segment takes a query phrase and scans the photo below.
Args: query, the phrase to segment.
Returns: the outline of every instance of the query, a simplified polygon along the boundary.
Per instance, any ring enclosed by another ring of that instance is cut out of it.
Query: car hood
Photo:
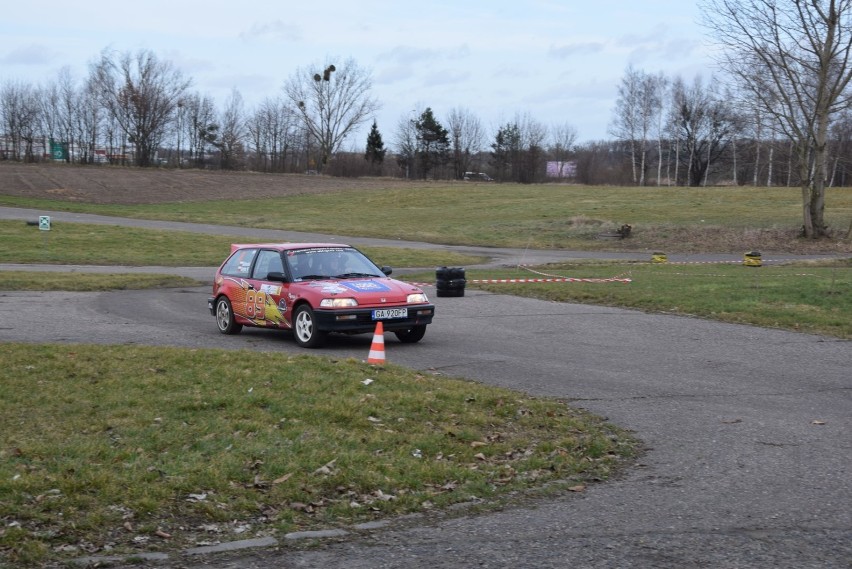
[[[420,288],[412,284],[403,282],[390,278],[354,278],[352,279],[335,279],[306,281],[294,283],[291,288],[291,292],[295,292],[299,296],[314,298],[351,297],[356,298],[360,306],[369,305],[384,306],[398,304],[407,304],[408,294],[424,292]]]

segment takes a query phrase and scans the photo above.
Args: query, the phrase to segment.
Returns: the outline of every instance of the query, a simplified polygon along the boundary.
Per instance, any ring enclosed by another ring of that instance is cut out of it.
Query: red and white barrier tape
[[[557,283],[561,282],[570,283],[572,282],[577,283],[609,283],[613,282],[628,283],[632,282],[632,278],[619,276],[610,278],[584,278],[562,277],[533,278],[493,279],[467,279],[466,283],[479,284],[504,284],[527,283]],[[435,286],[436,283],[410,282],[408,283],[417,286]]]
[[[519,265],[518,267],[534,274],[540,275],[547,278],[539,279],[501,279],[497,281],[502,283],[507,282],[591,282],[595,283],[614,282],[623,282],[627,283],[632,282],[632,278],[623,276],[627,273],[610,278],[574,278],[540,272],[526,266]],[[470,281],[473,282],[496,282],[494,281]]]
[[[621,278],[617,277],[609,278],[583,278],[561,277],[553,277],[549,278],[512,279],[481,279],[469,280],[466,282],[482,284],[533,283],[566,282],[604,283],[615,282],[629,283],[632,282],[632,278]]]
[[[717,274],[679,273],[671,273],[669,274],[675,276],[698,277],[719,277],[728,278],[736,276],[728,273],[727,275],[721,274]],[[785,275],[773,274],[771,278],[775,278],[796,276],[800,277],[807,276],[819,276],[812,273],[792,273],[794,274]]]

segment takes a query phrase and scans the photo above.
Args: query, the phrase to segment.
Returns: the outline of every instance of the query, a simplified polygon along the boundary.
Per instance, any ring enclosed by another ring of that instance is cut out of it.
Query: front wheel
[[[293,320],[293,332],[296,343],[300,346],[306,348],[316,348],[323,345],[327,334],[317,329],[314,314],[310,307],[306,304],[302,304],[295,309]]]
[[[242,325],[236,322],[231,303],[227,297],[222,296],[217,299],[215,313],[217,325],[220,333],[231,335],[239,333],[242,329]]]
[[[415,343],[419,341],[424,337],[426,329],[426,325],[417,325],[405,330],[396,331],[395,334],[400,342],[405,343]]]

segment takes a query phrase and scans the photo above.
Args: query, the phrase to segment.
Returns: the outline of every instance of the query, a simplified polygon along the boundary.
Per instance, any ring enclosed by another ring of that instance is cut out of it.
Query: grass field
[[[639,262],[589,262],[520,269],[505,268],[498,271],[467,270],[468,286],[497,293],[537,298],[552,301],[615,306],[646,311],[699,317],[727,322],[812,333],[852,340],[852,258],[843,260],[794,263],[748,268],[740,263],[690,264]],[[492,280],[529,280],[540,279],[576,279],[572,282],[532,282],[502,283]],[[629,283],[605,281],[612,278],[630,279]],[[410,278],[429,279],[429,274],[423,273]]]
[[[0,557],[18,568],[85,554],[128,555],[301,530],[334,527],[407,513],[443,509],[458,502],[491,509],[521,491],[582,491],[591,481],[608,479],[635,451],[635,440],[616,428],[554,400],[538,399],[516,392],[392,366],[376,367],[352,360],[280,354],[122,346],[18,345],[6,345],[0,358],[0,459]]]
[[[4,245],[0,250],[0,263],[29,263],[102,265],[216,267],[228,256],[231,243],[240,240],[233,236],[209,235],[175,231],[165,231],[116,226],[75,223],[53,224],[51,231],[41,231],[18,221],[0,221],[0,238]],[[481,263],[487,259],[444,251],[385,247],[364,247],[363,252],[380,264],[399,268]]]
[[[0,519],[0,565],[35,566],[88,554],[133,554],[368,520],[466,503],[487,509],[529,491],[582,491],[591,481],[607,479],[636,454],[637,443],[621,430],[555,401],[441,376],[326,357],[137,347],[12,344],[0,352]],[[798,191],[738,188],[682,189],[423,184],[236,201],[202,200],[127,206],[0,196],[0,204],[126,216],[480,245],[680,252],[708,251],[741,253],[748,250],[835,253],[842,259],[827,262],[763,267],[596,262],[467,272],[470,287],[564,302],[597,303],[852,338],[852,249],[846,230],[852,218],[852,191],[832,189],[827,199],[834,238],[814,243],[797,239]],[[20,222],[0,222],[0,262],[188,266],[216,266],[227,252],[231,238],[62,223],[46,236]],[[0,290],[96,290],[105,279],[83,275],[0,271]],[[365,251],[380,263],[403,267],[476,264],[480,259],[390,248]],[[630,283],[570,283],[496,284],[489,279],[536,278],[630,278]],[[161,275],[111,277],[123,287],[162,285]],[[634,226],[631,238],[613,243],[597,236],[626,222]],[[431,280],[433,271],[406,278]]]
[[[444,244],[592,250],[661,250],[669,252],[742,252],[747,251],[852,253],[852,188],[831,188],[826,195],[826,219],[832,230],[832,238],[814,242],[797,238],[801,224],[801,206],[798,188],[641,188],[544,185],[434,183],[374,189],[363,189],[257,199],[187,201],[132,205],[91,204],[0,195],[0,204],[144,218],[314,232],[333,232],[340,235],[412,240]],[[631,238],[614,242],[598,237],[627,223],[633,227]]]

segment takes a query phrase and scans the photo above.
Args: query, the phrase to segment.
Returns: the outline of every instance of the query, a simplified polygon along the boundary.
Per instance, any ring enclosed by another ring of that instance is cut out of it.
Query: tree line
[[[525,112],[490,131],[472,110],[454,107],[441,119],[430,107],[399,118],[388,145],[374,120],[362,150],[344,146],[355,129],[371,118],[380,105],[370,94],[370,74],[352,61],[300,69],[285,83],[280,96],[266,99],[253,109],[246,109],[239,90],[233,90],[220,110],[211,98],[190,90],[191,81],[151,51],[133,53],[103,53],[86,78],[77,82],[66,69],[42,87],[13,81],[0,84],[0,117],[3,135],[0,153],[4,159],[33,161],[45,159],[49,139],[65,146],[60,159],[68,162],[211,168],[289,173],[320,172],[344,176],[384,175],[410,178],[463,179],[468,172],[485,172],[495,180],[527,183],[562,181],[590,184],[703,186],[710,184],[797,185],[796,155],[787,139],[760,134],[759,113],[745,114],[739,101],[712,81],[706,84],[698,77],[692,83],[628,67],[621,81],[609,131],[613,139],[577,144],[577,130],[569,124],[548,125]],[[846,113],[833,123],[831,184],[845,185],[849,173],[847,159],[852,120]],[[548,178],[546,163],[554,162],[565,169]]]
[[[191,90],[191,80],[149,50],[134,52],[102,52],[84,79],[75,79],[67,68],[60,71],[57,78],[38,86],[14,81],[0,82],[0,159],[32,162],[47,159],[83,164],[106,163],[145,167],[158,166],[211,168],[290,173],[321,172],[333,175],[382,175],[412,178],[463,179],[468,172],[490,171],[500,181],[538,182],[544,179],[543,160],[553,158],[566,163],[576,140],[576,132],[569,124],[556,128],[551,142],[547,127],[526,115],[498,128],[498,142],[489,145],[487,129],[472,111],[460,108],[451,110],[445,119],[446,128],[429,107],[416,115],[401,117],[388,145],[375,120],[361,150],[351,136],[381,107],[371,93],[371,74],[352,59],[299,69],[285,81],[279,96],[266,98],[253,109],[247,109],[239,91],[234,88],[220,109],[210,97]]]

